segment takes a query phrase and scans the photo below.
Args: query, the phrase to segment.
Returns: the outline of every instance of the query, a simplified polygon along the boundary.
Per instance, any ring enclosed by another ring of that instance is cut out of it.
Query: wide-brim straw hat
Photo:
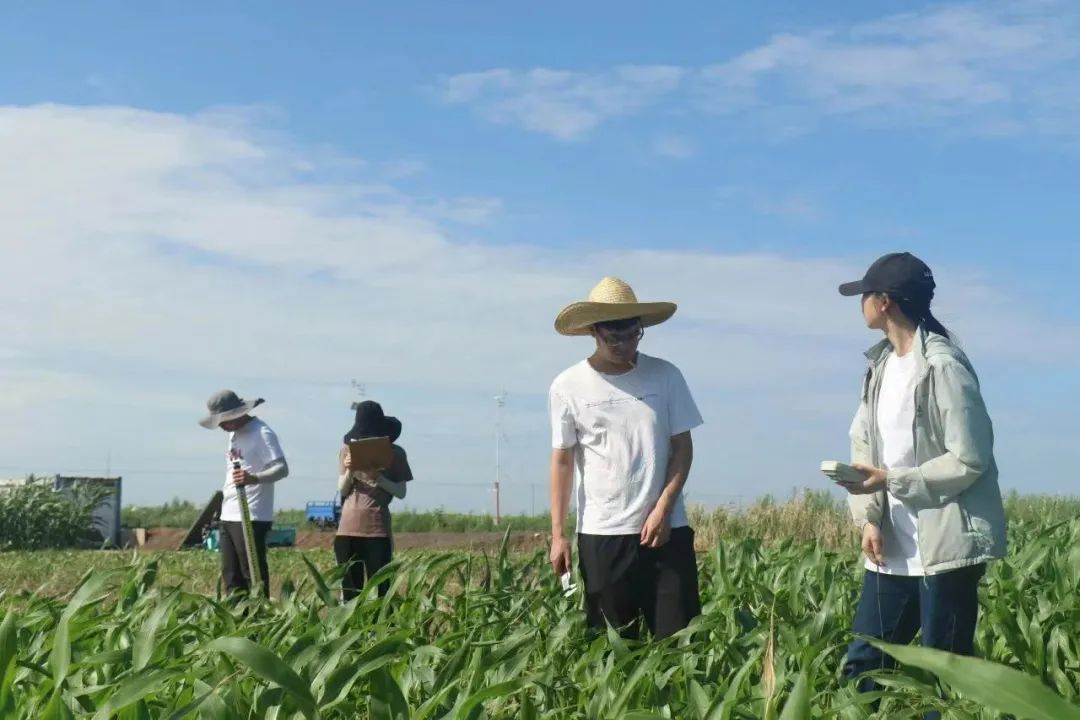
[[[675,312],[678,306],[672,302],[639,302],[632,288],[623,280],[613,277],[604,277],[590,292],[586,301],[573,303],[564,308],[558,315],[554,323],[556,331],[563,335],[576,336],[590,334],[590,328],[597,323],[635,318],[640,318],[643,328],[666,322]]]
[[[207,407],[209,414],[200,420],[199,424],[208,429],[218,428],[222,422],[240,418],[248,414],[256,407],[266,401],[260,398],[251,401],[243,400],[233,390],[222,390],[211,396],[207,402]]]

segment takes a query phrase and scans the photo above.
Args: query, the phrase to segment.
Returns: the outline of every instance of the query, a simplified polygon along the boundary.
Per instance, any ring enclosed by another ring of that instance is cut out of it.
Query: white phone
[[[860,484],[868,478],[850,465],[836,461],[826,461],[821,463],[821,471],[837,483],[846,484]]]

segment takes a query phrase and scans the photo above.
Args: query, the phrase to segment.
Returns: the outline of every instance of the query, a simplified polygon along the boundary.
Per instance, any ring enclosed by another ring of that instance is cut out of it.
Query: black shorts
[[[625,636],[638,637],[641,618],[656,638],[666,637],[687,626],[691,619],[701,613],[693,530],[689,526],[672,529],[669,542],[659,548],[641,547],[639,535],[622,535],[610,536],[578,534],[579,565],[584,582],[585,606],[588,624],[594,628],[604,628],[608,623],[623,630]]]

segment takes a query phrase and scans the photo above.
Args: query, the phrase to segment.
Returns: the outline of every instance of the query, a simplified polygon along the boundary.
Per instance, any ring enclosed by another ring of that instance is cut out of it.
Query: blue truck
[[[340,519],[341,511],[341,505],[338,499],[336,498],[330,502],[318,501],[306,502],[305,515],[307,522],[321,528],[336,528]]]

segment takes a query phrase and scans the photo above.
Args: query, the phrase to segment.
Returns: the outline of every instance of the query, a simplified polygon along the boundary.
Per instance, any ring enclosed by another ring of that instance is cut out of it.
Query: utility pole
[[[365,395],[365,388],[364,384],[360,383],[353,378],[350,383],[352,387],[360,399],[351,403],[351,408],[354,412],[358,408],[359,404],[363,399]]]
[[[495,498],[495,517],[496,525],[501,524],[501,459],[500,454],[502,409],[505,405],[507,394],[505,391],[501,391],[494,398],[496,405],[495,436],[495,482],[494,486]]]

